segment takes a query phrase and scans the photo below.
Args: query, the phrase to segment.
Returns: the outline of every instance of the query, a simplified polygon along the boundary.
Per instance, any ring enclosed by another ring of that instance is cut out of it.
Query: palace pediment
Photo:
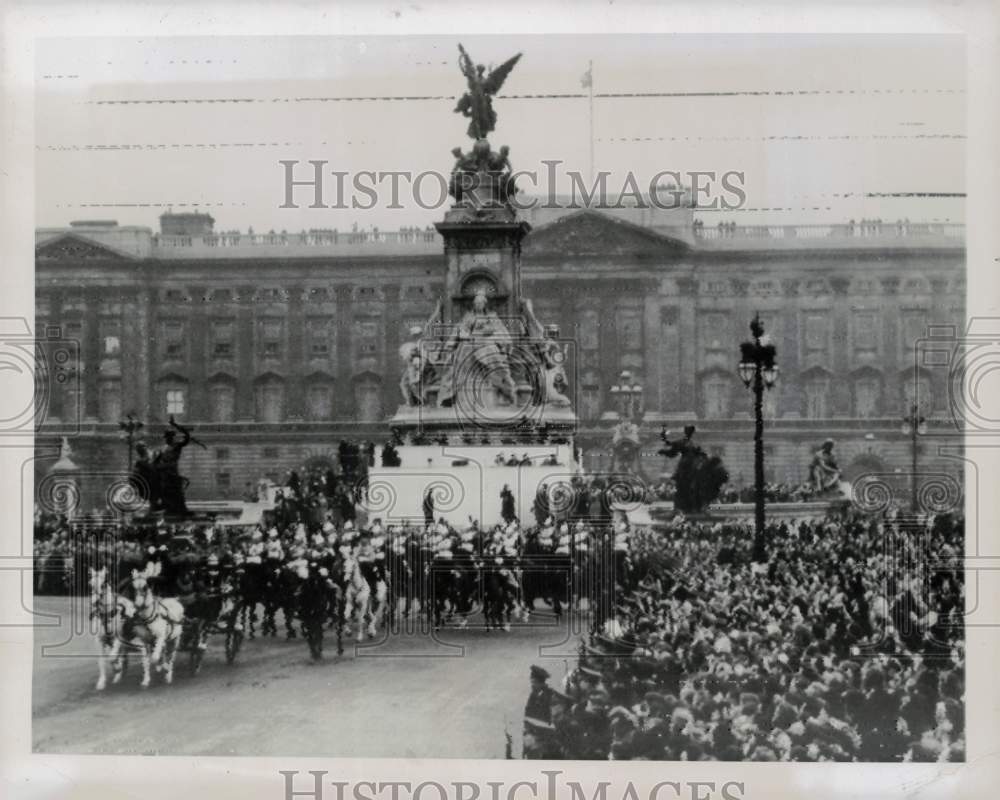
[[[124,261],[133,260],[133,257],[119,250],[75,233],[65,233],[44,241],[36,245],[35,254],[36,260],[52,261],[69,261],[73,262],[94,260],[109,261]]]
[[[524,256],[529,258],[575,256],[626,256],[651,257],[680,256],[689,249],[685,242],[662,234],[654,230],[593,210],[579,210],[534,229],[525,239],[522,247]]]

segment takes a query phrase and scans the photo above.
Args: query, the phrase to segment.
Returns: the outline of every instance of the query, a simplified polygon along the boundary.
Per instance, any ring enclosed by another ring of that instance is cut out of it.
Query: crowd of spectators
[[[33,546],[33,562],[34,586],[36,594],[65,594],[70,592],[72,574],[69,566],[73,552],[73,534],[71,526],[65,517],[36,509],[34,517]]]
[[[814,498],[815,490],[811,483],[806,482],[799,484],[787,481],[766,482],[764,486],[766,503],[780,503],[808,502]],[[717,503],[727,504],[738,503],[753,503],[755,499],[755,488],[749,485],[738,486],[726,483],[722,488]],[[650,488],[647,498],[649,502],[660,501],[673,501],[676,491],[673,479],[665,479]]]
[[[618,614],[582,647],[579,663],[541,705],[536,690],[525,722],[524,755],[529,758],[802,761],[963,761],[964,745],[963,519],[947,515],[916,519],[854,517],[772,525],[767,529],[768,562],[763,566],[750,562],[750,535],[747,526],[681,523],[665,537],[648,541],[645,564],[659,563],[618,605]]]

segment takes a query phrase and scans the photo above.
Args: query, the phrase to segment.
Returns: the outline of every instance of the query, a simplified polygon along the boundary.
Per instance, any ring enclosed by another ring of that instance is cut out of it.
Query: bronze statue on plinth
[[[486,68],[483,64],[475,65],[462,45],[459,44],[460,57],[459,65],[467,80],[468,88],[459,100],[454,111],[470,119],[467,134],[474,140],[484,139],[495,129],[497,118],[492,106],[492,98],[500,89],[513,68],[522,56],[520,52],[486,74]]]

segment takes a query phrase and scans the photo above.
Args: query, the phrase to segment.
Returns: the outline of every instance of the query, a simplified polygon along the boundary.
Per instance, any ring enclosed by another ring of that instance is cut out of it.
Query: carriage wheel
[[[234,628],[232,621],[226,631],[225,650],[226,660],[228,664],[232,664],[235,660],[242,643],[243,637],[243,632]]]

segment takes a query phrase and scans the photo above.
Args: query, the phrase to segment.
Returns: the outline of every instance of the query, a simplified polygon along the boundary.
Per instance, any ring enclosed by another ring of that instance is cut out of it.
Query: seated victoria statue
[[[516,387],[510,370],[509,349],[513,341],[511,334],[497,314],[489,309],[488,299],[484,291],[478,291],[472,300],[472,309],[465,314],[444,347],[448,359],[440,378],[440,386],[437,400],[439,406],[445,407],[453,404],[459,391],[470,391],[477,382],[486,381],[495,391],[497,399],[509,405],[516,402]]]

